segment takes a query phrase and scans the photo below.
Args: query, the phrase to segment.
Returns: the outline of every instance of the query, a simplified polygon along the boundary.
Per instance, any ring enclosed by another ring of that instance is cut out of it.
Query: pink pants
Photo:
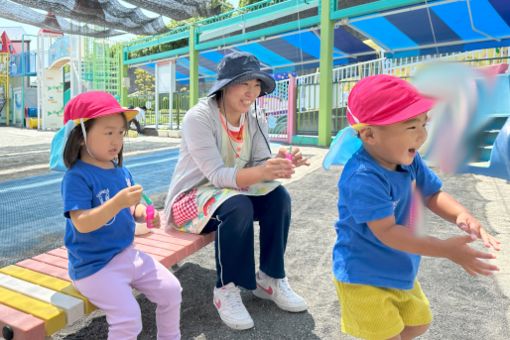
[[[76,288],[96,306],[105,312],[109,327],[108,340],[135,340],[142,329],[141,309],[132,292],[133,288],[144,294],[149,300],[157,305],[156,312],[156,318],[158,333],[157,338],[162,340],[173,339],[180,339],[180,324],[181,285],[175,276],[161,264],[148,255],[135,249],[131,246],[114,257],[104,268],[90,276],[73,282]]]

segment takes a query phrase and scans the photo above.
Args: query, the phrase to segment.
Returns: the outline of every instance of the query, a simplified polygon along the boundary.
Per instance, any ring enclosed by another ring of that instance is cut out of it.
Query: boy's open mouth
[[[411,148],[407,150],[410,151],[408,152],[413,154],[417,151],[416,150],[415,148]]]

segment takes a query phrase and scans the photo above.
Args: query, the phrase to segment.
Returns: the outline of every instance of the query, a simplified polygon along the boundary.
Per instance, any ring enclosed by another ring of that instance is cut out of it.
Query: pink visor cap
[[[70,120],[72,120],[76,123],[79,124],[80,119],[86,120],[119,113],[123,113],[128,121],[132,120],[139,112],[134,109],[130,109],[122,107],[120,105],[113,95],[102,91],[91,91],[82,93],[71,99],[67,104],[64,110],[64,125]]]
[[[394,76],[386,75],[377,75],[361,79],[352,89],[348,97],[347,110],[347,119],[349,123],[353,128],[360,127],[364,125],[373,125],[377,126],[388,125],[405,121],[428,111],[434,106],[435,100],[420,94],[416,88],[406,81]]]

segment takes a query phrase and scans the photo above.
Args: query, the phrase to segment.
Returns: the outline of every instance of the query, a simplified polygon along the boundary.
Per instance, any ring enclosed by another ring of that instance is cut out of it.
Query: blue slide
[[[510,78],[509,74],[502,74],[497,77],[496,84],[494,91],[483,93],[485,91],[479,91],[480,101],[478,110],[483,112],[482,116],[485,123],[481,125],[476,137],[478,150],[478,156],[475,160],[481,163],[472,163],[464,168],[462,172],[466,172],[501,178],[506,180],[510,180]]]
[[[501,178],[506,180],[510,180],[510,116],[499,131],[490,152],[489,163],[487,167],[481,166],[468,166],[464,172],[480,174],[488,176]],[[510,97],[506,99],[510,101]]]

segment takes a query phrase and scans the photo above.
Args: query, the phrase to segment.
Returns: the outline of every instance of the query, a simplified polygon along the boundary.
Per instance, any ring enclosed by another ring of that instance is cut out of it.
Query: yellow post
[[[6,119],[6,126],[9,126],[10,122],[10,105],[9,82],[9,64],[10,58],[9,53],[0,53],[0,100],[2,95],[4,102],[4,107]]]
[[[189,69],[189,81],[190,85],[189,89],[190,93],[189,98],[189,106],[191,107],[195,105],[198,101],[199,97],[199,91],[198,56],[198,51],[196,50],[197,38],[196,29],[194,25],[191,24],[189,34],[189,58],[190,62]]]

